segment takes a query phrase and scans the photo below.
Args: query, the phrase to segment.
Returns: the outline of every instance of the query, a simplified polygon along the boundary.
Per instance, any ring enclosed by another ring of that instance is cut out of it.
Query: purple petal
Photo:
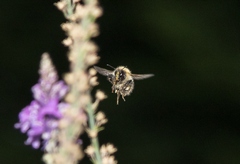
[[[25,142],[26,145],[33,145],[31,146],[35,149],[38,149],[40,146],[40,138],[37,138],[29,137]]]
[[[38,149],[40,146],[40,141],[37,140],[32,143],[33,148]]]
[[[33,127],[30,127],[32,128],[28,131],[27,135],[28,133],[28,136],[34,136],[41,135],[44,131],[44,127],[42,126],[37,126]]]
[[[27,131],[30,127],[30,126],[29,122],[25,122],[21,124],[21,132],[23,133],[27,132]]]
[[[65,96],[68,90],[68,88],[64,83],[63,81],[60,81],[56,83],[52,86],[51,93],[50,93],[52,98],[56,98],[56,97],[60,99],[64,97],[62,96]]]
[[[46,102],[47,98],[46,93],[45,94],[40,84],[37,84],[32,87],[33,96],[35,99],[36,100],[42,104],[44,104]]]
[[[49,104],[47,104],[43,107],[42,107],[40,112],[39,115],[40,118],[44,118],[46,115],[55,117],[56,118],[61,118],[62,116],[58,110],[57,106],[58,104],[58,99],[52,99],[52,100],[47,103]]]
[[[68,105],[65,103],[61,103],[59,102],[65,95],[68,91],[68,88],[63,81],[58,81],[58,76],[56,71],[54,67],[48,54],[44,53],[42,57],[39,73],[40,73],[40,78],[37,84],[32,87],[32,91],[34,99],[29,105],[22,109],[22,110],[19,114],[19,122],[14,125],[15,128],[20,129],[22,133],[27,133],[28,137],[26,144],[31,145],[35,148],[39,148],[42,142],[43,144],[47,143],[51,133],[58,128],[58,121],[62,116],[62,112],[67,109]]]

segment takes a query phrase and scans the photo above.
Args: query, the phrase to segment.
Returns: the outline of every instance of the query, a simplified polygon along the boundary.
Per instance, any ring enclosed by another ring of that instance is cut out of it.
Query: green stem
[[[98,131],[97,126],[96,128],[94,109],[93,111],[92,104],[90,103],[85,107],[88,109],[86,109],[88,116],[89,129],[92,131]],[[99,145],[98,137],[97,136],[95,137],[91,137],[91,143],[94,148],[95,151],[96,161],[93,161],[97,164],[102,164],[102,162]],[[72,70],[77,72],[80,69],[87,69],[85,68],[84,68],[84,64],[83,64],[86,53],[80,50],[77,61],[75,66],[73,66]],[[88,29],[89,25],[90,24],[96,20],[96,18],[92,18],[91,16],[86,16],[88,17],[83,18],[81,22],[81,27],[82,25],[83,29]],[[67,9],[66,13],[68,17],[72,15],[74,12],[74,2],[73,4],[72,0],[66,0],[67,4]],[[73,86],[72,90],[70,91],[78,98],[81,93],[77,93],[73,90],[77,90],[77,86]],[[89,42],[91,37],[90,35],[89,37],[85,38],[84,42]],[[85,0],[85,5],[91,3],[91,0]],[[78,106],[79,105],[76,101],[74,105]],[[90,96],[90,92],[86,94],[89,94]]]
[[[67,10],[67,15],[69,16],[73,14],[73,10],[74,8],[72,0],[67,0],[67,7],[68,5]]]
[[[94,125],[96,125],[95,122],[95,118],[94,111],[91,104],[88,104],[87,108],[88,118],[89,126],[90,130],[98,131],[97,127]],[[93,148],[94,146],[96,158],[96,164],[101,164],[102,162],[102,161],[99,148],[99,144],[98,137],[94,137],[90,139],[92,140],[91,141]]]

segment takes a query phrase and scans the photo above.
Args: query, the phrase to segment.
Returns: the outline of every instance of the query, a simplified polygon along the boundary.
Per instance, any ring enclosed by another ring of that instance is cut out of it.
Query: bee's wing
[[[94,65],[95,70],[102,75],[107,76],[112,73],[112,71],[102,68],[95,66]]]
[[[153,74],[132,74],[133,79],[138,80],[149,78],[155,75]]]

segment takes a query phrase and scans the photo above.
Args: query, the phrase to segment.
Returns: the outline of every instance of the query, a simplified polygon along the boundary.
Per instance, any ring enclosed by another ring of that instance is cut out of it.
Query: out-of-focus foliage
[[[103,76],[99,78],[100,83],[99,88],[105,90],[108,97],[99,107],[105,112],[109,120],[104,131],[100,133],[100,142],[112,142],[118,149],[116,156],[119,163],[162,164],[210,164],[214,163],[223,164],[233,164],[240,163],[240,130],[238,126],[240,118],[240,20],[240,2],[232,0],[228,1],[168,1],[164,0],[140,1],[116,1],[102,0],[101,4],[104,10],[104,15],[99,20],[101,35],[95,39],[100,48],[99,54],[102,58],[98,66],[105,67],[107,63],[114,66],[125,65],[135,73],[154,73],[156,77],[142,81],[136,81],[136,85],[132,95],[126,98],[126,102],[121,101],[120,105],[116,106],[116,95],[111,93],[111,86]],[[17,114],[31,99],[30,87],[37,81],[40,56],[45,51],[49,51],[60,76],[69,69],[66,54],[67,49],[63,47],[60,43],[65,36],[59,25],[64,21],[62,14],[52,5],[53,1],[25,0],[27,1],[5,1],[0,7],[0,27],[1,43],[0,50],[1,54],[0,65],[0,91],[1,95],[0,126],[1,132],[0,163],[41,163],[41,152],[23,145],[23,141],[27,138],[12,127],[17,120]],[[85,159],[82,163],[90,163]]]

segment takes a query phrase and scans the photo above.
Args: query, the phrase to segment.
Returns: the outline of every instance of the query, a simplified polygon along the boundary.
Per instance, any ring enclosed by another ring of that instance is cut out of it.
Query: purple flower
[[[69,105],[60,101],[65,95],[68,90],[67,86],[65,85],[63,81],[58,81],[58,77],[54,67],[50,59],[48,54],[42,54],[42,59],[40,65],[40,71],[39,69],[40,78],[38,83],[32,87],[32,91],[34,99],[29,105],[22,109],[22,110],[19,114],[19,122],[15,124],[15,128],[20,129],[22,133],[27,133],[28,138],[24,144],[31,145],[35,149],[39,148],[41,144],[45,145],[51,137],[51,133],[58,128],[58,121],[62,116],[62,111]]]

